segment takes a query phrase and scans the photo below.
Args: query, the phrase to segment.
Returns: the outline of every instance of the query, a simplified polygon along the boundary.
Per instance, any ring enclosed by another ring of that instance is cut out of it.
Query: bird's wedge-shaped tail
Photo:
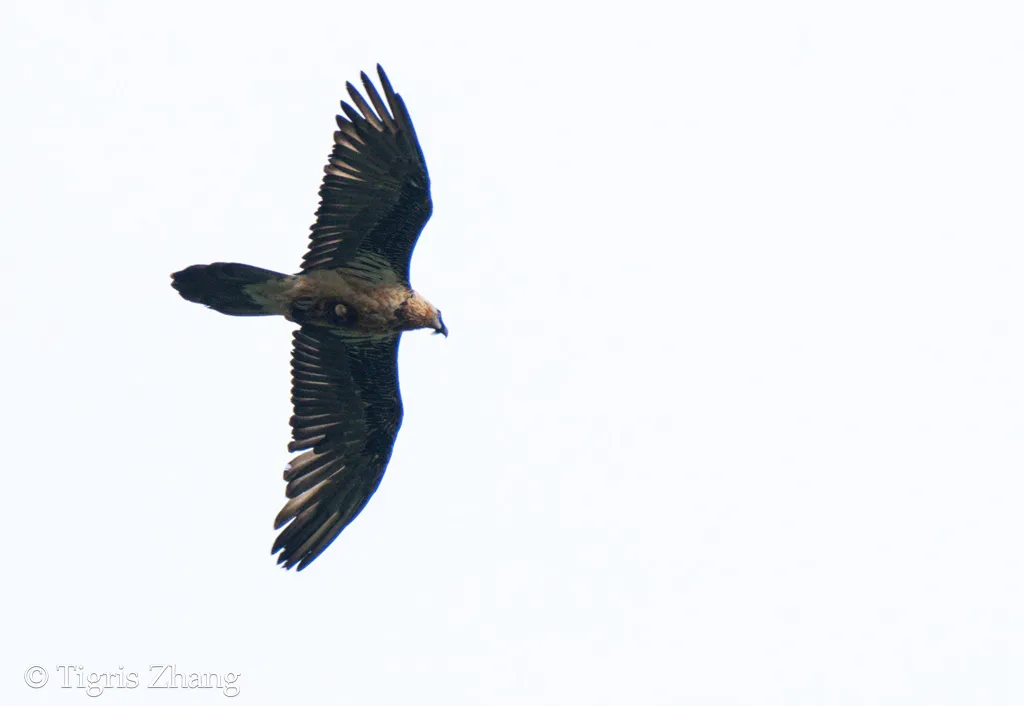
[[[266,298],[252,296],[268,285],[286,278],[284,274],[248,265],[236,263],[213,263],[208,265],[193,265],[172,275],[172,286],[187,300],[202,304],[221,313],[237,316],[258,316],[275,314],[280,312],[268,307]]]

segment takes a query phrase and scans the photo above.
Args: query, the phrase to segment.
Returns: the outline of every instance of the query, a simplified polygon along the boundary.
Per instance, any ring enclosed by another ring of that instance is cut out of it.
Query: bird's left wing
[[[308,325],[295,332],[292,362],[293,440],[289,445],[289,451],[305,451],[293,459],[284,472],[289,499],[275,520],[275,529],[284,527],[273,546],[272,553],[281,552],[277,562],[287,568],[308,566],[340,533],[358,515],[378,487],[388,463],[403,414],[397,374],[397,356],[400,334],[370,336],[336,332]]]

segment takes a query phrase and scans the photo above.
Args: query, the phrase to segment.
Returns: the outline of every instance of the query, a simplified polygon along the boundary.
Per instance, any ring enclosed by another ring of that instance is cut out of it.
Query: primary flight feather
[[[172,286],[185,298],[226,314],[238,316],[281,315],[301,326],[293,335],[291,451],[298,452],[285,469],[287,501],[274,522],[281,531],[272,549],[285,568],[309,566],[360,512],[379,485],[390,458],[403,413],[397,374],[398,345],[402,332],[424,328],[448,336],[439,310],[410,287],[409,264],[415,244],[432,211],[429,179],[423,155],[405,105],[378,64],[382,96],[365,73],[360,74],[366,98],[350,82],[346,88],[354,106],[342,101],[334,143],[320,190],[321,200],[299,274],[289,275],[238,263],[196,264],[172,275]]]

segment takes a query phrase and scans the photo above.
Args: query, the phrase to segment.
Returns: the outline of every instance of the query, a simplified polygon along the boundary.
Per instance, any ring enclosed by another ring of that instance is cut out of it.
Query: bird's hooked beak
[[[438,312],[437,323],[434,330],[434,334],[440,334],[447,338],[448,336],[448,330],[441,317]]]

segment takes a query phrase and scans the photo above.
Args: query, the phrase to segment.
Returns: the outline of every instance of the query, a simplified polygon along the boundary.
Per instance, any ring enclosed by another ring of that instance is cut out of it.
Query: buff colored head
[[[427,300],[414,291],[411,296],[404,301],[396,312],[396,316],[401,323],[404,330],[412,330],[426,328],[433,329],[434,333],[448,336],[448,330],[442,319],[441,312]]]

